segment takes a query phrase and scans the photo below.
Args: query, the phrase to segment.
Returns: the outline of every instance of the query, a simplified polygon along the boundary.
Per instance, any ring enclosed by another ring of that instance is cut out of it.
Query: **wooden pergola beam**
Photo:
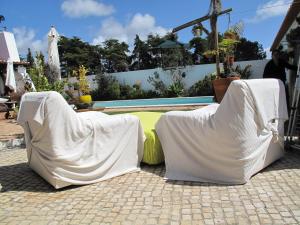
[[[174,33],[185,28],[189,27],[202,22],[211,18],[212,15],[207,15],[205,16],[204,16],[200,18],[194,20],[186,23],[177,27],[175,27],[172,31],[172,33]],[[231,8],[224,10],[217,14],[217,16],[228,13],[232,11],[232,8]]]

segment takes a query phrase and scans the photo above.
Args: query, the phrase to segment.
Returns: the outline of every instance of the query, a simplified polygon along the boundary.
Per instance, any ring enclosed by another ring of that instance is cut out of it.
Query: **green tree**
[[[42,65],[43,65],[44,68],[45,64],[45,57],[41,51],[37,52],[36,53],[36,59],[40,60]]]
[[[189,41],[190,48],[194,49],[193,50],[192,57],[194,65],[195,64],[208,63],[208,60],[203,55],[204,52],[208,50],[208,40],[200,37],[196,37]]]
[[[104,42],[104,46],[102,50],[101,49],[102,55],[103,65],[105,72],[111,73],[114,72],[120,72],[127,71],[129,67],[129,58],[127,55],[128,51],[129,53],[128,46],[125,42],[123,42],[119,43],[119,41],[115,39],[109,39]]]
[[[30,67],[32,67],[34,64],[34,59],[32,55],[31,50],[32,49],[28,48],[28,51],[26,59],[28,63],[29,62]]]
[[[100,46],[93,46],[88,43],[84,42],[78,37],[68,38],[61,35],[58,45],[60,59],[65,76],[72,73],[72,71],[77,69],[79,66],[84,65],[92,73],[96,73],[101,70],[100,55]]]
[[[161,66],[162,59],[161,54],[161,50],[156,48],[164,39],[158,35],[154,35],[150,34],[151,35],[148,35],[146,42],[149,48],[151,57],[151,64],[150,68],[155,68]]]
[[[160,44],[167,40],[177,42],[177,35],[171,33],[167,33],[164,37],[160,37],[159,35],[149,35],[147,41],[148,46],[151,50],[152,60],[152,68],[161,66],[164,67],[170,67],[183,66],[187,65],[192,64],[192,57],[189,51],[182,46],[174,46],[174,48],[157,48]]]
[[[131,62],[130,70],[140,70],[153,68],[152,57],[150,53],[148,45],[140,39],[138,35],[136,35],[134,42],[134,49],[131,56],[130,57],[132,64]]]
[[[185,46],[179,44],[177,35],[172,33],[167,33],[163,38],[164,42],[166,40],[174,41],[172,42],[177,42],[178,44],[172,48],[162,49],[162,55],[163,67],[171,67],[184,66],[192,64],[192,56],[190,52],[185,48]]]
[[[241,38],[237,44],[234,55],[236,61],[255,60],[265,59],[266,57],[266,53],[263,48],[261,44],[260,44],[256,41],[253,42],[245,38]]]
[[[4,21],[5,21],[5,17],[2,15],[0,15],[0,23]]]
[[[96,80],[98,85],[97,89],[92,91],[92,93],[91,93],[94,100],[104,100],[119,99],[121,94],[120,85],[117,79],[113,76],[109,74],[100,72],[101,73],[96,74]]]
[[[40,92],[41,91],[49,91],[51,90],[56,91],[60,93],[63,93],[64,92],[64,88],[65,82],[63,81],[55,81],[54,83],[50,83],[48,80],[48,79],[45,74],[45,68],[44,57],[42,53],[41,52],[37,52],[36,55],[36,62],[33,66],[29,68],[28,73],[32,80],[36,89],[36,91]]]

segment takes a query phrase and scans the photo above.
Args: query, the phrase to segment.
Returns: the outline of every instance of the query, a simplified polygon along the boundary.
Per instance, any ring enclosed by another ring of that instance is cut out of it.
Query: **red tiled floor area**
[[[0,140],[8,140],[13,139],[18,137],[23,136],[24,132],[23,133],[23,128],[19,125],[17,124],[16,120],[12,119],[5,119],[5,113],[1,112],[0,113]]]

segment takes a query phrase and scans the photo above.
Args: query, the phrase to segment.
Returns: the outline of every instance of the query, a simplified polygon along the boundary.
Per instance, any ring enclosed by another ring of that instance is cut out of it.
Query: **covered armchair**
[[[80,185],[93,183],[107,179],[130,172],[139,170],[139,165],[143,155],[143,131],[139,120],[136,116],[130,115],[116,115],[112,116],[99,112],[89,112],[77,113],[71,108],[60,94],[56,92],[40,92],[38,93],[27,93],[23,95],[17,121],[24,127],[29,166],[47,181],[56,188],[61,188],[70,185]]]
[[[288,118],[284,85],[280,80],[272,79],[256,79],[254,80],[238,80],[232,82],[220,105],[218,104],[213,104],[203,108],[191,111],[176,111],[165,113],[156,124],[156,131],[161,142],[165,157],[166,169],[165,178],[173,180],[178,180],[208,182],[226,184],[242,184],[247,182],[253,175],[284,155],[283,145],[284,123]]]

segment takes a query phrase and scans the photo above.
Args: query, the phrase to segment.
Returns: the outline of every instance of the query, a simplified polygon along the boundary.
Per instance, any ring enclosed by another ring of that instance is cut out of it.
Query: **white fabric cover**
[[[9,59],[14,62],[20,62],[20,59],[16,43],[13,33],[5,31],[1,31],[0,34],[0,60],[2,60],[6,61]]]
[[[27,67],[22,66],[18,66],[17,68],[17,72],[15,72],[16,77],[17,91],[17,92],[22,93],[26,92],[25,91],[25,87],[27,81],[31,86],[32,90],[32,91],[36,91],[35,86],[31,79],[30,75],[27,73],[26,68]]]
[[[8,99],[4,98],[0,98],[0,103],[4,103],[8,101]]]
[[[139,166],[143,153],[143,131],[139,120],[136,116],[130,115],[115,115],[111,116],[100,112],[91,112],[75,113],[59,93],[55,92],[33,92],[24,94],[22,98],[18,118],[18,123],[24,127],[29,166],[56,188],[61,188],[72,184],[77,185],[89,184],[107,179],[130,172],[139,170]]]
[[[179,180],[234,184],[242,184],[247,182],[253,175],[284,155],[283,145],[283,139],[278,136],[283,137],[284,121],[288,119],[284,86],[281,81],[274,79],[258,79],[256,80],[238,80],[231,83],[220,105],[218,104],[213,104],[203,108],[191,111],[175,111],[164,114],[156,124],[156,131],[161,142],[165,156],[166,170],[165,178],[173,180]]]
[[[14,72],[13,63],[11,59],[8,59],[7,64],[7,71],[5,85],[9,87],[9,88],[15,92],[16,92],[16,83],[15,76]]]

